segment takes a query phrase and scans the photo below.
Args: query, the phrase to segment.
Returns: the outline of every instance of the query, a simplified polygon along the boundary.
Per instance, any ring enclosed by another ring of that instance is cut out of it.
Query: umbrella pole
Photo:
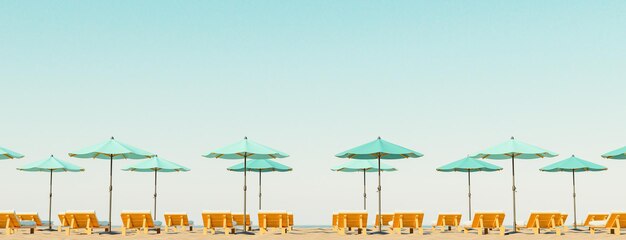
[[[52,199],[52,183],[53,171],[51,168],[50,173],[50,182],[49,199],[49,215],[48,219],[49,223],[48,230],[51,231],[52,231],[51,211]]]
[[[247,153],[244,153],[244,196],[244,200],[243,219],[243,232],[246,233],[247,233],[247,223],[246,202],[247,184]]]
[[[379,224],[379,232],[382,233],[382,223],[383,223],[382,219],[381,196],[382,196],[381,191],[382,191],[381,184],[381,159],[380,159],[381,157],[379,153],[378,158],[378,189],[379,201],[378,206]]]
[[[108,228],[109,226],[108,232],[111,233],[112,233],[112,227],[111,223],[112,215],[112,191],[113,189],[112,184],[113,166],[113,155],[110,155],[110,176],[109,197],[109,209],[108,222],[109,220]]]
[[[572,170],[573,189],[573,195],[574,219],[574,229],[577,229],[577,223],[576,204],[576,195],[575,178],[575,170]]]
[[[261,182],[262,178],[261,177],[261,173],[262,173],[260,169],[259,171],[259,210],[263,209],[262,208],[261,202],[262,194],[261,186],[262,186]]]
[[[515,176],[515,163],[514,165],[515,156],[513,152],[512,157],[512,183],[513,201],[513,232],[515,233],[517,232],[516,215],[516,195]]]
[[[364,193],[363,192],[364,204],[364,210],[366,210],[366,205],[367,207],[366,202],[366,171],[364,168],[363,173]]]
[[[153,199],[154,197],[154,219],[156,222],[157,216],[157,171],[155,168],[154,173],[154,177],[155,185]]]
[[[469,220],[471,221],[472,210],[471,203],[471,179],[470,174],[471,176],[469,169],[468,172],[468,194],[469,206],[468,210],[469,214]]]

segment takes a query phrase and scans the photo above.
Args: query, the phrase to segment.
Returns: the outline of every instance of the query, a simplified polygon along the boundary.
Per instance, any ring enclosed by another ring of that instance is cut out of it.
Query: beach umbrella
[[[259,210],[263,209],[262,208],[261,200],[262,196],[261,186],[262,180],[262,172],[283,172],[292,171],[292,168],[274,161],[267,159],[253,159],[246,162],[248,163],[240,163],[227,168],[227,170],[237,172],[245,172],[243,171],[258,172],[259,174]]]
[[[75,165],[58,159],[52,155],[47,159],[31,163],[17,169],[21,171],[36,172],[50,172],[50,178],[49,182],[50,186],[49,193],[49,206],[48,229],[50,231],[52,231],[52,220],[51,216],[52,196],[52,182],[53,172],[77,172],[84,171],[84,168]]]
[[[612,159],[616,159],[621,160],[626,159],[626,146],[623,147],[615,150],[604,154],[602,156],[603,158]]]
[[[571,172],[572,174],[573,193],[574,221],[574,228],[577,229],[576,195],[575,178],[575,172],[600,171],[604,171],[609,168],[575,157],[573,154],[571,157],[566,159],[547,166],[540,169],[541,171],[550,172]]]
[[[471,172],[490,172],[502,170],[501,167],[473,158],[467,157],[460,160],[447,164],[436,169],[437,171],[446,172],[467,172],[468,182],[468,212],[469,220],[471,221],[472,210],[471,203]]]
[[[245,219],[246,213],[247,175],[247,159],[272,159],[289,157],[289,155],[283,152],[273,149],[250,140],[245,136],[244,139],[238,142],[232,144],[212,151],[201,156],[208,158],[212,158],[232,160],[236,160],[243,159],[244,167],[244,185],[243,189],[244,193],[244,204],[243,213]],[[244,221],[243,232],[248,234],[247,230],[246,221]]]
[[[381,194],[382,190],[381,185],[381,160],[394,160],[410,158],[418,158],[423,156],[423,154],[386,141],[379,137],[375,140],[348,150],[335,155],[336,157],[363,160],[368,160],[377,159],[378,167],[378,196],[379,200],[378,209],[378,214],[382,216]],[[382,218],[380,218],[379,227],[379,233],[382,233]]]
[[[12,159],[17,158],[23,158],[24,156],[24,155],[2,147],[0,147],[0,160]]]
[[[154,172],[154,193],[153,197],[154,201],[154,220],[158,219],[157,218],[157,172],[185,172],[190,170],[190,169],[170,161],[166,160],[155,155],[154,157],[147,159],[127,167],[121,170],[127,171],[142,172]]]
[[[367,198],[366,189],[366,172],[378,172],[379,168],[376,160],[362,161],[364,160],[353,160],[348,162],[331,169],[331,170],[341,172],[363,172],[363,182],[364,190],[363,194],[364,206],[364,210],[366,210],[366,196]],[[397,169],[389,165],[381,163],[380,170],[384,172],[388,172],[397,171]]]
[[[559,154],[538,147],[521,142],[511,137],[511,139],[503,143],[486,149],[470,157],[475,158],[501,160],[506,160],[511,159],[512,167],[512,181],[513,203],[513,226],[516,226],[516,201],[515,170],[515,159],[524,159],[522,160],[550,157],[554,157]],[[513,232],[517,232],[517,228],[513,227]]]
[[[115,234],[112,230],[111,225],[112,197],[113,185],[112,187],[113,165],[113,160],[134,159],[143,159],[153,157],[154,154],[120,142],[111,137],[109,140],[80,150],[69,153],[70,158],[71,157],[90,159],[102,159],[110,161],[110,174],[109,197],[109,231],[106,233]]]

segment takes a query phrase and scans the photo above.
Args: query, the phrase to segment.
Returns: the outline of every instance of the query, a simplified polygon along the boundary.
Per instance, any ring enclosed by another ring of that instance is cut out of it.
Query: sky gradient
[[[292,155],[279,161],[294,168],[293,172],[264,174],[264,207],[294,211],[296,224],[329,224],[332,211],[361,208],[362,175],[329,171],[346,160],[334,158],[334,154],[380,137],[423,153],[423,158],[388,162],[400,171],[383,174],[383,211],[424,210],[427,223],[439,212],[466,212],[466,175],[435,172],[435,168],[513,137],[559,153],[560,157],[516,163],[518,218],[525,221],[530,210],[557,210],[571,213],[571,175],[541,172],[537,169],[573,155],[609,167],[607,172],[577,174],[579,219],[589,212],[623,210],[626,193],[605,187],[621,181],[626,170],[626,162],[601,159],[603,153],[624,146],[626,89],[626,1],[617,1],[225,1],[0,1],[0,76],[3,112],[1,145],[26,155],[25,159],[0,161],[0,181],[13,183],[0,202],[0,209],[35,211],[47,216],[48,174],[21,172],[14,169],[52,154],[86,168],[85,173],[56,173],[53,213],[71,209],[93,209],[105,220],[108,206],[108,162],[68,158],[67,153],[115,137],[119,140],[191,168],[188,173],[165,173],[160,176],[159,211],[185,211],[198,222],[201,210],[229,209],[234,212],[242,211],[242,175],[225,169],[239,162],[201,158],[202,154],[246,137]],[[119,210],[152,209],[152,174],[122,172],[131,161],[116,161],[114,168],[114,224],[119,224]],[[511,211],[510,161],[490,161],[505,168],[501,172],[476,174],[472,180],[474,209]],[[249,174],[249,211],[256,214],[257,174]],[[368,209],[373,217],[376,205],[375,174],[368,177]]]

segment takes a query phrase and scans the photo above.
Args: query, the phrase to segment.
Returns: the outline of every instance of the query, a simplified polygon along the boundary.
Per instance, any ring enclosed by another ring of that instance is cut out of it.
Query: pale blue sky
[[[562,174],[540,173],[537,169],[573,154],[610,167],[608,172],[579,175],[579,213],[622,209],[626,193],[596,188],[616,181],[626,170],[626,163],[604,160],[598,155],[624,145],[626,53],[626,2],[618,1],[137,1],[0,1],[0,73],[3,112],[0,145],[27,154],[23,160],[0,162],[1,181],[21,180],[8,190],[17,194],[3,199],[0,208],[47,213],[47,175],[17,172],[16,167],[54,154],[88,169],[83,173],[57,174],[54,212],[70,209],[95,209],[103,220],[107,212],[108,163],[69,158],[66,153],[113,137],[192,168],[188,173],[163,174],[160,192],[160,210],[187,211],[197,220],[202,209],[241,209],[241,174],[227,172],[225,168],[238,162],[203,159],[200,154],[246,137],[292,154],[281,162],[295,168],[291,173],[264,174],[264,203],[269,208],[295,211],[298,224],[328,224],[332,211],[360,208],[361,176],[331,172],[330,168],[343,162],[332,155],[380,136],[426,154],[422,159],[390,162],[401,171],[383,175],[384,211],[400,209],[424,210],[429,221],[438,211],[466,212],[465,174],[437,173],[434,168],[508,139],[510,135],[562,154],[558,158],[518,163],[518,219],[526,218],[529,210],[571,210],[570,176]],[[503,172],[479,174],[473,179],[475,209],[510,211],[510,162],[494,162],[506,168]],[[115,171],[114,221],[121,209],[151,209],[151,175]],[[256,206],[256,174],[250,174],[250,211]],[[375,175],[369,181],[369,211],[375,213]],[[119,161],[116,170],[131,163]]]

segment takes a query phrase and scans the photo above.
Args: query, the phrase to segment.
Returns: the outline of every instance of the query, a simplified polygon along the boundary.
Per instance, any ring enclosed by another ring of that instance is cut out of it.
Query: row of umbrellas
[[[147,172],[154,172],[155,181],[154,200],[154,215],[156,221],[157,180],[158,172],[183,172],[191,170],[183,166],[159,157],[156,155],[117,141],[113,137],[106,142],[83,149],[75,152],[69,153],[70,157],[101,159],[106,159],[110,161],[109,201],[109,231],[104,233],[115,234],[111,229],[112,188],[113,160],[130,159],[141,159],[146,158],[148,159],[123,169],[124,171]],[[244,140],[235,144],[226,147],[207,154],[202,156],[210,158],[237,159],[240,155],[244,160],[244,162],[228,168],[228,170],[238,172],[244,172],[244,179],[247,171],[259,171],[259,185],[261,185],[261,173],[275,171],[283,172],[292,170],[291,168],[273,161],[264,158],[268,158],[287,157],[288,155],[263,146],[255,143],[244,138]],[[50,172],[49,219],[51,219],[52,193],[52,172],[77,172],[84,171],[84,168],[75,165],[61,160],[51,155],[48,159],[31,163],[17,170],[36,172]],[[24,155],[0,147],[0,160],[7,159],[22,158]],[[246,185],[244,180],[244,213],[245,215],[245,199]],[[261,193],[259,193],[259,208],[261,208]],[[51,221],[47,229],[52,231]],[[253,159],[247,162],[247,158]],[[246,228],[244,225],[244,232]]]
[[[155,172],[155,184],[154,203],[156,217],[156,200],[157,172],[168,172],[189,171],[189,169],[161,158],[154,154],[128,145],[115,140],[112,136],[111,140],[68,154],[72,157],[80,158],[105,159],[110,161],[109,202],[109,225],[111,221],[113,160],[128,159],[142,159],[149,158],[148,160],[124,169],[124,171]],[[515,182],[515,159],[533,159],[558,156],[558,154],[544,149],[517,141],[512,137],[509,141],[495,146],[468,157],[441,167],[438,171],[451,172],[468,172],[468,189],[471,189],[471,180],[470,173],[480,171],[499,171],[499,167],[476,159],[506,160],[511,159],[513,172],[512,179],[514,225],[516,225]],[[382,164],[380,160],[393,160],[422,157],[423,154],[386,141],[379,137],[373,141],[337,154],[336,157],[357,160],[332,169],[336,171],[347,172],[363,171],[365,177],[365,172],[378,172],[378,212],[382,215],[381,195],[382,197],[381,176],[381,171],[396,171],[393,167]],[[261,173],[273,171],[291,171],[289,167],[268,159],[284,158],[290,156],[285,153],[251,141],[246,138],[241,141],[210,152],[202,156],[210,158],[233,160],[243,160],[243,162],[227,169],[244,173],[244,216],[246,213],[247,171],[259,171],[259,185],[261,185]],[[27,165],[18,170],[50,172],[50,207],[52,194],[52,172],[83,171],[80,167],[62,161],[52,156],[48,159]],[[573,175],[574,197],[575,203],[575,172],[605,170],[607,168],[573,157],[540,169],[547,172],[566,171],[571,171]],[[626,146],[601,156],[611,159],[626,159]],[[22,158],[24,155],[0,147],[0,159]],[[259,208],[261,208],[261,191],[259,191]],[[471,212],[471,190],[468,194]],[[379,223],[379,232],[382,232],[382,223]],[[366,202],[366,194],[364,190],[364,205]],[[248,229],[244,225],[244,232]]]

